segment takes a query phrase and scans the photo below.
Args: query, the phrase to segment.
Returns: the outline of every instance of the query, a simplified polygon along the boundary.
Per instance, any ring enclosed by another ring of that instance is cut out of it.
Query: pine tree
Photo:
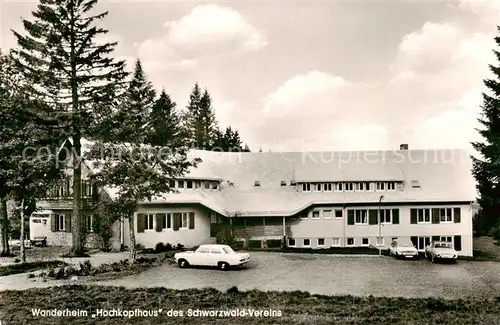
[[[124,100],[117,112],[112,118],[115,123],[114,128],[117,133],[115,137],[123,141],[129,141],[129,139],[145,135],[145,129],[147,129],[150,115],[155,102],[156,93],[150,81],[149,81],[142,67],[140,60],[137,60],[135,66],[128,88],[124,96]]]
[[[248,152],[250,151],[247,145],[243,146],[238,130],[233,130],[231,126],[230,126],[225,129],[224,133],[223,131],[217,130],[215,139],[214,148],[216,148],[220,151],[227,152]]]
[[[483,99],[482,112],[481,116],[478,120],[482,125],[484,129],[478,130],[479,134],[484,138],[484,142],[478,142],[472,143],[475,149],[482,157],[478,159],[473,157],[473,173],[478,185],[477,186],[480,196],[478,199],[480,209],[474,221],[474,227],[476,232],[481,235],[486,235],[496,225],[500,228],[500,64],[496,66],[490,65],[490,69],[494,75],[494,79],[485,79],[484,84],[489,89],[490,94],[483,93]],[[494,50],[498,63],[500,63],[500,51]],[[496,45],[500,47],[500,35],[495,38]],[[500,26],[498,30],[500,34]]]
[[[151,113],[149,117],[150,135],[148,138],[148,143],[156,146],[175,147],[179,146],[183,144],[187,145],[187,135],[180,122],[181,120],[179,115],[176,110],[176,104],[169,96],[164,89],[163,89],[159,97],[153,105]]]
[[[26,36],[14,31],[19,47],[13,52],[17,66],[30,86],[29,90],[32,95],[42,99],[48,104],[58,109],[60,115],[69,116],[70,122],[66,129],[67,135],[71,137],[73,144],[73,202],[72,245],[73,255],[83,255],[83,236],[81,184],[81,138],[85,136],[91,138],[96,136],[97,125],[109,114],[109,108],[125,78],[124,61],[114,61],[110,56],[117,42],[98,44],[95,38],[108,32],[104,28],[97,27],[96,22],[106,17],[108,12],[91,14],[91,10],[96,6],[98,0],[40,0],[37,10],[33,12],[33,20],[22,19]]]
[[[217,123],[212,105],[212,100],[207,88],[202,93],[198,84],[195,85],[190,95],[190,99],[188,104],[186,113],[184,117],[186,128],[188,131],[192,146],[202,149],[210,150],[214,145],[217,129]]]

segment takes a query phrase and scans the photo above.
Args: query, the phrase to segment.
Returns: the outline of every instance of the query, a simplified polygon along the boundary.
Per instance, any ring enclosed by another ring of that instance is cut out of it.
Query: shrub
[[[155,247],[154,251],[156,252],[154,253],[160,253],[165,252],[165,246],[162,242],[158,242]]]
[[[175,246],[175,250],[182,250],[184,249],[184,245],[180,243],[179,243]]]
[[[14,263],[18,263],[22,261],[18,258],[15,258],[14,261]]]
[[[173,248],[171,244],[167,242],[164,246],[165,252],[171,251]]]
[[[235,286],[233,286],[231,287],[227,290],[228,295],[229,294],[238,294],[239,292],[238,288]]]
[[[248,245],[249,248],[261,248],[262,246],[261,240],[249,240]]]
[[[492,228],[488,234],[496,240],[500,240],[500,224],[498,224]]]
[[[235,241],[231,247],[235,250],[239,250],[244,248],[244,241],[238,240],[239,241]]]
[[[82,263],[82,262],[79,263],[80,269],[80,275],[84,276],[85,275],[89,275],[91,274],[92,266],[89,260],[87,260]]]
[[[282,246],[282,240],[280,239],[276,239],[272,240],[267,240],[267,247],[270,248],[281,248]]]
[[[217,244],[223,244],[231,246],[234,242],[234,237],[232,231],[232,230],[229,225],[219,231],[216,236],[216,240]]]
[[[135,245],[136,251],[141,251],[145,249],[144,245],[143,245],[139,243],[138,243]]]

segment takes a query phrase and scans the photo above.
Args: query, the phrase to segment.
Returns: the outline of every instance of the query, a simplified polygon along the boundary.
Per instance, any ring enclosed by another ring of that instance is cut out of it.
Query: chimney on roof
[[[409,148],[408,144],[400,144],[400,150],[408,150]]]

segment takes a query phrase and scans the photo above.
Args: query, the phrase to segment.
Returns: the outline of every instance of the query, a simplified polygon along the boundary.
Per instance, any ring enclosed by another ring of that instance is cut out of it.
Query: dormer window
[[[256,187],[260,187],[260,181],[255,181],[254,186]]]
[[[297,181],[294,180],[290,181],[290,186],[296,186],[296,182]]]
[[[381,191],[385,190],[385,183],[383,182],[377,182],[376,185],[376,189],[377,191]]]
[[[303,192],[307,192],[311,191],[311,184],[309,183],[304,183],[303,182],[302,187]]]
[[[329,192],[332,191],[332,183],[324,183],[323,186],[323,191]]]
[[[281,181],[281,185],[280,183],[281,186],[286,186],[287,185],[286,181]]]
[[[345,183],[345,189],[343,190],[348,191],[353,191],[354,189],[354,184],[352,183]]]
[[[414,180],[410,183],[412,184],[412,188],[420,188],[420,184],[418,180]]]
[[[214,190],[218,190],[219,185],[218,182],[212,182],[212,189]]]
[[[321,190],[321,183],[314,183],[313,186],[313,190],[316,192],[320,192]]]
[[[396,183],[394,182],[388,182],[387,185],[387,190],[390,191],[395,191],[396,187]]]

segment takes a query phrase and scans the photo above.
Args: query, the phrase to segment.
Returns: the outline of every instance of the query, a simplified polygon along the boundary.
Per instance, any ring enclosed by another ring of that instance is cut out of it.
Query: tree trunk
[[[75,256],[83,256],[84,254],[83,250],[82,221],[81,215],[82,207],[81,179],[81,149],[80,136],[75,136],[74,134],[73,139],[74,144],[73,165],[73,203],[72,238],[72,251]]]
[[[10,250],[8,240],[9,234],[8,229],[8,225],[7,202],[7,197],[2,196],[1,198],[0,196],[0,224],[1,238],[2,248],[1,255],[4,256],[9,256],[10,254]]]
[[[129,245],[130,257],[130,261],[131,263],[135,263],[136,257],[136,244],[134,226],[134,214],[132,211],[129,216],[129,240],[130,244]]]
[[[75,256],[84,256],[83,246],[84,248],[82,231],[83,227],[82,222],[82,206],[81,183],[81,128],[79,115],[80,111],[79,106],[79,100],[77,74],[77,63],[75,35],[75,24],[76,24],[74,7],[70,12],[70,55],[71,73],[70,82],[72,99],[71,103],[73,131],[72,134],[74,150],[73,155],[73,205],[72,240],[72,251]]]
[[[24,241],[25,234],[24,219],[25,221],[24,214],[24,199],[21,200],[20,219],[20,258],[22,263],[26,263],[25,244],[25,239]]]

